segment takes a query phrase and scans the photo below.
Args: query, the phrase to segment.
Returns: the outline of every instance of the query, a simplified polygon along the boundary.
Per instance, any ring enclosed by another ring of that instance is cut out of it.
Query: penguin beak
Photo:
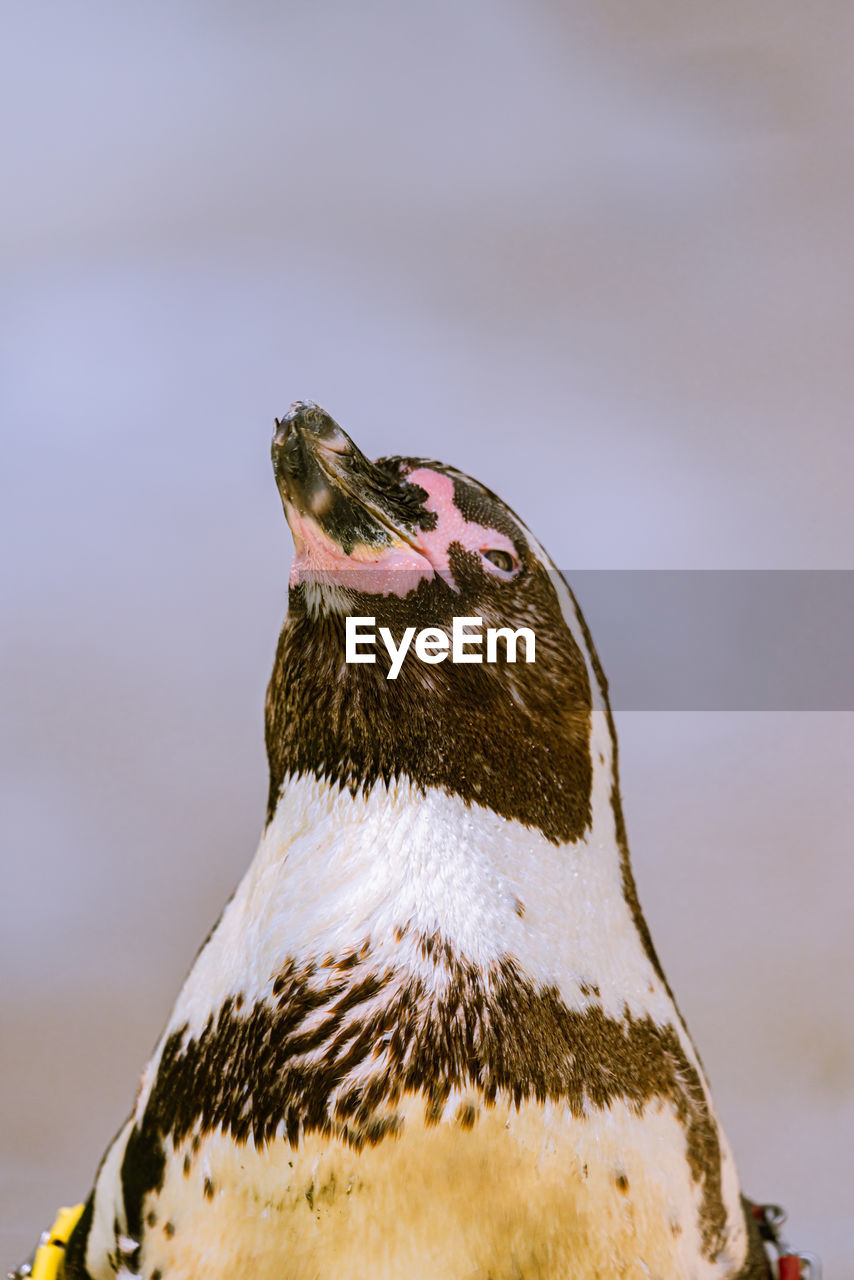
[[[355,567],[418,570],[424,577],[425,563],[416,545],[421,508],[391,475],[370,462],[329,414],[313,402],[296,402],[276,425],[271,449],[274,474],[296,548],[292,584],[308,571],[320,571],[327,580]]]
[[[297,402],[276,425],[271,451],[274,472],[286,515],[293,529],[295,515],[316,523],[324,534],[349,554],[357,541],[377,542],[378,528],[371,527],[377,522],[366,519],[367,513],[351,491],[353,483],[348,483],[355,462],[367,462],[351,440],[331,417],[315,404]]]

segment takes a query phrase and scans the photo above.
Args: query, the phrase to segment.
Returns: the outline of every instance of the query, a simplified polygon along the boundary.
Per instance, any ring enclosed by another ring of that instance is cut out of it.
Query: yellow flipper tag
[[[61,1280],[64,1273],[65,1248],[73,1230],[81,1217],[84,1209],[84,1203],[73,1207],[64,1207],[59,1210],[54,1223],[49,1232],[45,1232],[35,1254],[29,1274],[30,1280]]]

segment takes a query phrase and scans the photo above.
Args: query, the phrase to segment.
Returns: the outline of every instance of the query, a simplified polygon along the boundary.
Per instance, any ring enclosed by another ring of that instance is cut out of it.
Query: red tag
[[[799,1256],[788,1254],[786,1255],[781,1255],[778,1260],[778,1272],[779,1280],[801,1280],[801,1266]]]

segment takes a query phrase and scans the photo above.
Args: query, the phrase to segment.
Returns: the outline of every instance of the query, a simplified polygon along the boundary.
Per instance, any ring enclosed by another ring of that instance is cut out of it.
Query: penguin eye
[[[483,557],[504,573],[512,573],[516,565],[513,557],[507,551],[498,549],[491,549],[482,552]]]

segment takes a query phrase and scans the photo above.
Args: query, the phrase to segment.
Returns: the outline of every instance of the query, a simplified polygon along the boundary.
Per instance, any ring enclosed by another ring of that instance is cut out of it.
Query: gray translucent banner
[[[564,571],[588,624],[609,682],[612,706],[620,710],[854,710],[854,571],[608,571]]]

